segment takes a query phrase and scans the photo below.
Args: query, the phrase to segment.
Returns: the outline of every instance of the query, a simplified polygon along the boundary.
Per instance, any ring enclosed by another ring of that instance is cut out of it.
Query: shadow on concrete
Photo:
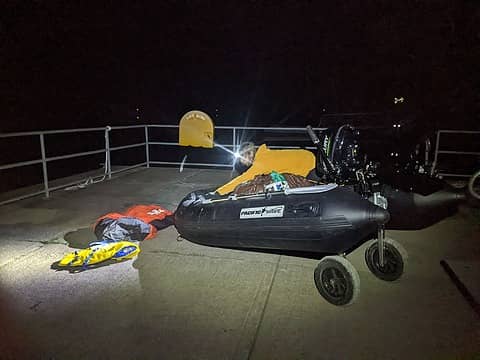
[[[88,247],[91,242],[97,241],[97,239],[92,228],[87,227],[85,228],[81,228],[74,231],[69,232],[64,235],[64,240],[68,243],[69,247],[80,249],[84,249]]]
[[[61,271],[67,271],[70,273],[80,273],[88,270],[92,270],[96,269],[115,264],[118,264],[127,261],[132,260],[130,259],[114,260],[110,259],[102,262],[86,266],[87,267],[79,266],[61,266],[59,265],[60,261],[57,261],[52,264],[51,267],[52,270]]]

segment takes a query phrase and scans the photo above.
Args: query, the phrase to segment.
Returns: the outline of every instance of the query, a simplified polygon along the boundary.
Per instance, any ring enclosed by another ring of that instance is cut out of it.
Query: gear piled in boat
[[[309,180],[302,176],[288,173],[279,174],[275,172],[265,175],[256,175],[252,180],[248,180],[236,186],[232,193],[237,196],[250,195],[268,192],[271,191],[276,191],[288,188],[292,189],[295,188],[312,186],[317,184],[316,182]]]

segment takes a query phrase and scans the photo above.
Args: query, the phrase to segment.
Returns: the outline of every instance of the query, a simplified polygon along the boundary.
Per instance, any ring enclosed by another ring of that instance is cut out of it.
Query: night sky
[[[293,126],[316,125],[333,113],[386,113],[438,128],[479,128],[480,5],[478,1],[349,1],[220,1],[163,1],[152,7],[135,4],[126,6],[114,1],[85,6],[79,1],[7,1],[1,16],[1,132],[14,131],[146,123],[177,123],[182,114],[192,109],[201,109],[213,116],[217,125],[274,125]],[[405,97],[405,103],[394,105],[393,97]],[[135,110],[141,108],[141,118],[137,121]]]

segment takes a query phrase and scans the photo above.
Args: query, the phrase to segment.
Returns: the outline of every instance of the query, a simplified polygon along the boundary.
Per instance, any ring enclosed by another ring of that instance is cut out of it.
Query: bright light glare
[[[214,146],[216,146],[229,153],[233,155],[234,157],[235,155],[235,153],[231,150],[224,146],[220,144],[218,144],[214,142]]]
[[[238,151],[234,152],[226,147],[220,144],[214,143],[214,145],[218,147],[232,155],[235,159],[241,158],[245,160],[247,160],[247,159],[240,155]]]

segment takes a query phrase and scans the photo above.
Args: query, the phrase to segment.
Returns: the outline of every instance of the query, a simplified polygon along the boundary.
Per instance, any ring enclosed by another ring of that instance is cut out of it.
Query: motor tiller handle
[[[323,168],[324,166],[327,172],[327,177],[329,181],[336,182],[337,179],[335,170],[333,165],[328,158],[324,150],[320,144],[320,141],[310,125],[309,124],[306,128],[308,134],[313,142],[317,148],[317,173],[318,175],[319,162]]]
[[[321,142],[317,136],[310,125],[309,124],[306,128],[307,131],[313,143],[316,145]]]

